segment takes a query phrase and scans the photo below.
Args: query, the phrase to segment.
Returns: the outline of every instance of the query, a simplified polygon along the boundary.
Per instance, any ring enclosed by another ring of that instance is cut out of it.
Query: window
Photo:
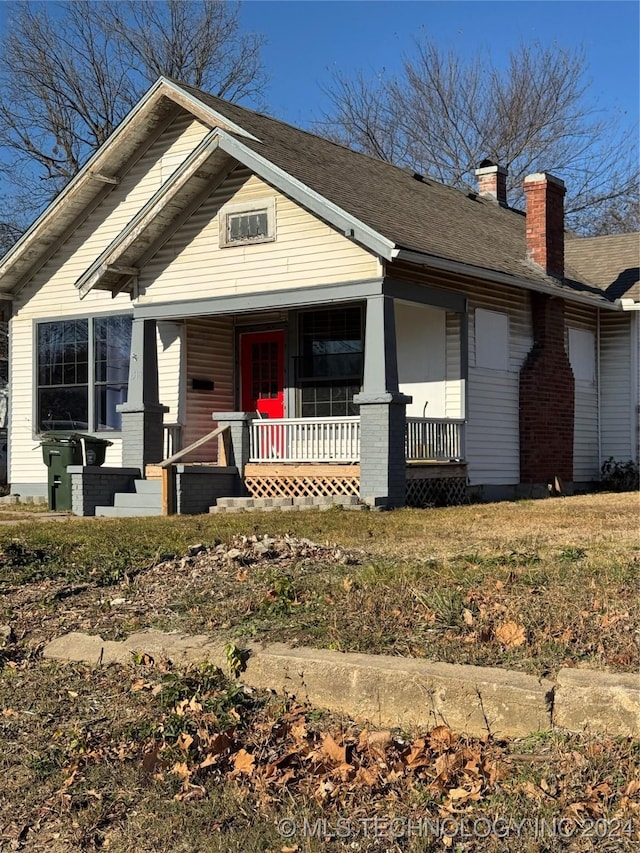
[[[37,431],[61,429],[108,431],[121,429],[121,416],[116,410],[116,405],[126,401],[131,334],[131,315],[38,323],[37,331]]]
[[[229,204],[222,208],[219,219],[219,244],[221,248],[267,242],[275,240],[275,198],[255,201]]]
[[[353,396],[359,392],[362,384],[363,357],[362,312],[358,306],[352,307],[301,313],[299,323],[299,356],[296,360],[297,385],[301,389],[301,417],[323,417],[357,415],[358,409],[353,402]]]
[[[509,318],[507,314],[483,309],[475,309],[475,364],[477,368],[482,368],[505,371],[509,371]]]

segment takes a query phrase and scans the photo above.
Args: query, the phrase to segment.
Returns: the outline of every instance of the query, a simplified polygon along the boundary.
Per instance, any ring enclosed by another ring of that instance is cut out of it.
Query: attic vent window
[[[221,248],[258,243],[270,242],[275,240],[275,198],[258,201],[230,204],[223,207],[220,214],[219,235],[219,244]]]

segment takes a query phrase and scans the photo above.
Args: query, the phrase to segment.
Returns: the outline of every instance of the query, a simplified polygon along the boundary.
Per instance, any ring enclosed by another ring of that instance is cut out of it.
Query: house
[[[222,496],[357,496],[372,505],[393,506],[462,499],[469,491],[485,499],[540,493],[559,480],[567,491],[597,481],[602,459],[611,454],[624,461],[638,455],[638,236],[565,240],[562,180],[542,172],[525,179],[526,215],[507,206],[505,169],[486,161],[478,169],[478,193],[467,194],[162,77],[0,263],[0,298],[11,318],[9,477],[14,494],[47,494],[47,473],[37,438],[51,427],[83,431],[110,439],[105,466],[72,465],[74,511],[82,514],[132,512],[163,471],[165,511],[202,511]]]

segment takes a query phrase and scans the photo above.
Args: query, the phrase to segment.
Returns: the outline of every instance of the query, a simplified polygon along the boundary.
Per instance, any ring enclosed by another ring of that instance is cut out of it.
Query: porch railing
[[[406,417],[405,449],[407,461],[430,460],[464,460],[464,427],[465,423],[463,419],[433,419]]]
[[[324,462],[343,462],[354,463],[360,461],[360,417],[317,418],[300,418],[251,421],[250,462],[282,462],[301,463]],[[405,448],[407,461],[429,460],[433,461],[464,460],[464,419],[431,419],[410,417],[406,419]]]
[[[301,463],[308,462],[357,462],[360,458],[360,417],[314,418],[293,418],[273,420],[253,420],[251,426],[250,462],[276,461]]]
[[[165,423],[163,426],[163,458],[169,458],[182,449],[182,425],[177,423]]]

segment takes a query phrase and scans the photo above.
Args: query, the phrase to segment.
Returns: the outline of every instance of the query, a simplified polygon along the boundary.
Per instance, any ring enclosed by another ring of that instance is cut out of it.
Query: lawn
[[[0,719],[3,789],[0,801],[0,850],[115,851],[371,851],[613,851],[634,849],[640,839],[640,745],[627,739],[539,733],[519,741],[475,740],[449,730],[377,732],[297,703],[294,698],[249,691],[232,675],[208,667],[184,669],[167,662],[135,659],[127,666],[88,667],[43,662],[42,643],[68,630],[82,630],[116,639],[147,626],[206,633],[240,647],[248,639],[494,665],[551,675],[561,666],[588,666],[623,671],[638,671],[638,572],[640,565],[637,494],[603,494],[573,498],[388,513],[331,511],[163,519],[28,521],[0,525],[0,624],[11,625],[11,635],[0,657]]]

